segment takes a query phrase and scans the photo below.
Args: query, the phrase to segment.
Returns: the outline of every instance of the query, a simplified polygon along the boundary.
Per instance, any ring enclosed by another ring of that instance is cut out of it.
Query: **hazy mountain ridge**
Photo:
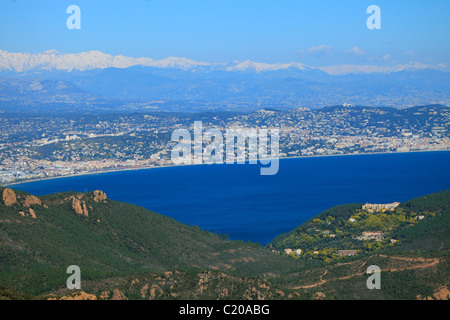
[[[10,77],[4,78],[0,78],[0,101],[10,101],[26,103],[30,101],[43,103],[56,102],[70,103],[71,102],[85,102],[94,101],[100,98],[99,96],[92,95],[71,82],[64,80],[55,80],[32,77],[28,78],[14,78]]]
[[[64,54],[51,50],[37,54],[0,52],[0,97],[5,103],[12,102],[27,106],[51,102],[76,104],[97,103],[144,103],[154,101],[172,102],[177,101],[183,104],[199,104],[198,108],[183,107],[183,111],[244,109],[248,111],[263,107],[273,107],[281,109],[290,109],[298,107],[308,107],[313,108],[350,103],[354,105],[405,107],[430,104],[450,104],[450,73],[447,64],[431,65],[416,62],[389,67],[344,65],[321,67],[311,67],[298,62],[269,64],[250,61],[223,63],[198,62],[190,59],[171,57],[159,60],[110,55],[97,51],[84,52],[77,54]],[[34,90],[38,81],[43,90]],[[67,82],[62,88],[60,80]],[[30,78],[34,79],[34,84],[30,85]]]
[[[22,102],[24,109],[28,105],[46,102],[63,102],[75,104],[81,104],[89,102],[106,103],[113,101],[123,104],[130,103],[138,103],[143,108],[154,101],[160,101],[166,104],[174,101],[186,106],[198,103],[198,107],[183,107],[183,111],[216,110],[240,110],[244,112],[269,107],[286,110],[301,107],[315,108],[346,103],[370,106],[387,106],[399,108],[431,104],[450,105],[450,73],[432,70],[404,71],[388,74],[356,74],[337,76],[331,76],[319,70],[296,72],[287,70],[258,73],[254,72],[231,72],[223,71],[205,72],[201,71],[195,72],[178,69],[162,69],[151,67],[134,66],[129,68],[110,68],[87,71],[48,71],[17,73],[1,73],[4,77],[0,79],[0,97],[5,103],[14,102]],[[162,106],[159,110],[169,110],[174,111],[177,109],[167,109]],[[43,106],[51,111],[51,107]]]

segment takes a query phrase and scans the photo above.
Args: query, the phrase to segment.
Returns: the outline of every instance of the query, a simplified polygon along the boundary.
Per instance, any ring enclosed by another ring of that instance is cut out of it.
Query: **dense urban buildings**
[[[388,152],[429,151],[450,150],[450,136],[448,128],[450,123],[450,108],[438,105],[417,107],[405,109],[358,107],[346,105],[316,109],[299,108],[288,111],[267,109],[245,114],[232,112],[210,113],[170,113],[166,112],[93,114],[42,114],[9,112],[3,111],[0,115],[0,184],[7,184],[22,181],[60,176],[116,170],[135,169],[171,165],[170,155],[175,142],[170,140],[173,130],[184,128],[193,131],[194,121],[202,121],[203,129],[216,128],[223,132],[230,128],[280,129],[280,158]]]

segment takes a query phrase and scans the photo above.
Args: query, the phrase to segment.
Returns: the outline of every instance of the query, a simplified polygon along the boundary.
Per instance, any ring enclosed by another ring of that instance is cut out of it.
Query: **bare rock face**
[[[42,203],[40,199],[35,196],[31,195],[27,195],[25,199],[24,204],[26,207],[30,207],[32,205],[42,205]]]
[[[82,291],[80,292],[79,292],[64,296],[59,298],[55,297],[51,297],[47,299],[49,300],[97,300],[97,298],[95,295],[86,293],[87,292]]]
[[[314,300],[323,300],[327,297],[326,296],[325,294],[321,292],[318,292],[314,294],[313,297]]]
[[[88,216],[88,214],[89,214],[85,203],[83,203],[78,199],[72,196],[71,198],[72,200],[72,209],[79,215],[83,215]]]
[[[37,217],[35,211],[31,208],[30,207],[27,215],[24,211],[20,211],[19,214],[23,217],[30,217],[34,219],[38,218]]]
[[[113,295],[111,299],[112,300],[128,300],[128,299],[123,292],[122,292],[118,289],[113,289]]]
[[[84,213],[81,206],[81,202],[77,199],[76,200],[73,196],[72,199],[72,208],[78,215],[79,213],[79,215]]]
[[[36,219],[36,215],[33,209],[31,208],[29,208],[29,212],[30,216],[34,219]]]
[[[418,295],[416,298],[418,299],[416,300],[449,300],[450,298],[450,293],[449,289],[445,286],[438,288],[436,292],[431,296],[426,297]]]
[[[90,215],[89,214],[85,203],[83,203],[83,214],[86,216]]]
[[[12,189],[8,188],[6,188],[3,190],[2,197],[3,202],[6,206],[10,206],[16,203],[17,202],[17,198],[15,193]]]
[[[103,191],[99,190],[95,190],[94,193],[94,200],[97,202],[104,200],[108,199],[107,198],[106,194]]]

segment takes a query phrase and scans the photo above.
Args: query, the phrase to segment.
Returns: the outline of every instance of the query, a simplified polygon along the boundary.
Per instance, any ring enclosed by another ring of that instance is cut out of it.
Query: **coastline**
[[[66,178],[70,178],[79,176],[92,175],[105,174],[115,172],[136,171],[141,170],[145,170],[161,168],[178,167],[184,166],[199,165],[204,165],[202,164],[190,164],[188,165],[167,165],[147,167],[133,168],[127,168],[111,169],[99,171],[89,172],[85,172],[73,174],[42,178],[32,179],[19,181],[2,185],[0,185],[2,187],[8,187],[16,185],[34,182],[49,180]]]
[[[165,165],[148,167],[132,168],[127,168],[111,169],[99,171],[91,172],[85,172],[73,174],[51,177],[32,179],[19,181],[6,184],[0,186],[1,187],[9,187],[22,184],[56,179],[77,177],[78,176],[92,175],[105,174],[115,172],[135,171],[162,168],[178,167],[200,165],[209,165],[206,163],[196,164],[192,164],[172,165]],[[359,153],[337,154],[316,155],[308,156],[281,157],[280,156],[279,160],[290,159],[302,159],[313,158],[326,157],[349,156],[374,155],[389,154],[403,154],[412,153],[435,152],[450,152],[450,148],[445,150],[425,150],[403,151],[399,152],[395,151],[385,152],[375,152]]]

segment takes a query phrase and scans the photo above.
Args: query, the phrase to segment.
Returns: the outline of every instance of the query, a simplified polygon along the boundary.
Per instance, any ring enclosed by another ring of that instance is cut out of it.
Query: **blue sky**
[[[366,64],[389,65],[414,61],[429,63],[450,63],[450,1],[446,0],[370,0],[335,1],[330,0],[170,0],[1,0],[0,8],[0,49],[12,52],[25,52],[36,53],[51,49],[69,53],[96,50],[115,55],[119,54],[135,57],[143,56],[159,59],[171,56],[189,58],[200,61],[223,62],[250,60],[272,63],[296,61],[315,66],[338,64]],[[66,26],[67,6],[77,4],[81,10],[81,30],[69,30]],[[367,7],[374,4],[381,8],[381,30],[370,30],[366,27]]]

